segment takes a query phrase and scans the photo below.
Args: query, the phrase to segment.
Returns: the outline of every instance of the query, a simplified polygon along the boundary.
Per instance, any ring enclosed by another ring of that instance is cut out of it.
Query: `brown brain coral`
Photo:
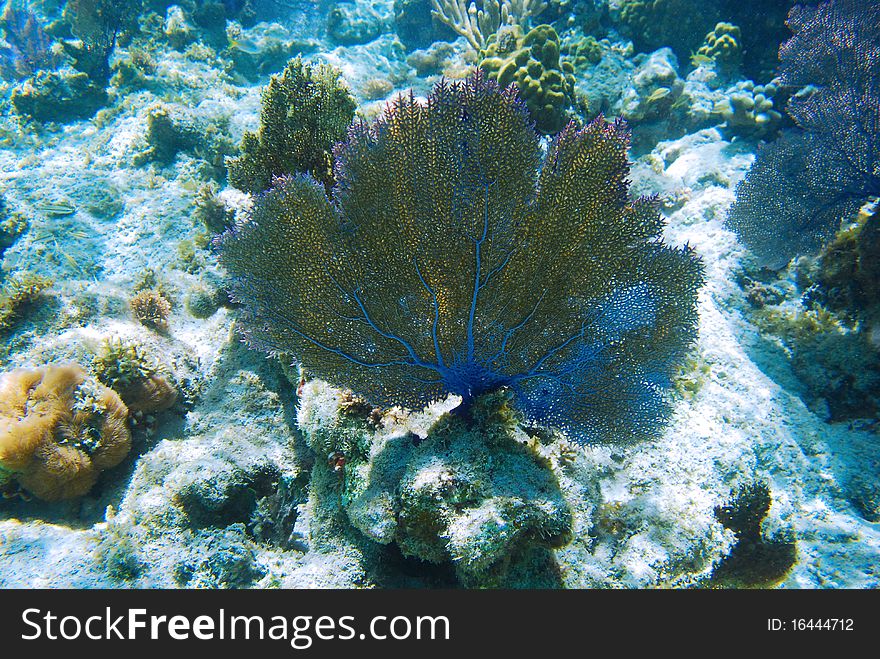
[[[77,365],[49,366],[32,370],[18,369],[0,376],[0,476],[12,477],[23,488],[39,498],[52,501],[80,496],[88,492],[96,481],[100,472],[120,463],[130,449],[131,437],[128,425],[128,409],[116,393],[90,377]]]

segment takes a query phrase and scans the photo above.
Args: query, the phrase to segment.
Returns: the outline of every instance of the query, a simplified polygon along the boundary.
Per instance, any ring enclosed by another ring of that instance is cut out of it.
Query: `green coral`
[[[707,34],[704,43],[698,50],[698,55],[712,59],[722,67],[732,69],[739,68],[742,62],[741,32],[739,27],[729,23],[719,22],[712,31]]]
[[[571,62],[575,69],[580,70],[594,66],[600,62],[603,56],[603,48],[599,41],[592,35],[588,35],[581,38],[575,39],[567,39],[563,45],[563,51],[567,59]]]
[[[26,272],[10,277],[0,289],[0,330],[8,329],[19,315],[22,309],[37,299],[43,291],[54,283],[50,279],[33,273]]]
[[[263,94],[259,131],[245,133],[241,146],[241,156],[228,160],[229,182],[238,189],[255,194],[271,188],[274,177],[302,172],[309,172],[329,190],[333,185],[332,148],[335,143],[342,140],[354,117],[356,102],[341,81],[339,71],[326,64],[310,65],[297,58],[289,63],[281,75],[272,77]]]
[[[482,59],[479,66],[503,88],[515,82],[521,97],[525,102],[538,131],[544,134],[558,133],[569,120],[569,108],[578,105],[574,89],[575,81],[573,64],[560,58],[560,40],[554,28],[549,25],[540,25],[524,34],[519,24],[503,28],[488,40],[486,47],[481,53]]]
[[[664,46],[671,47],[680,61],[684,61],[699,44],[699,35],[707,33],[717,22],[719,14],[716,8],[701,0],[625,0],[620,10],[620,21],[637,50],[641,52],[650,52]]]

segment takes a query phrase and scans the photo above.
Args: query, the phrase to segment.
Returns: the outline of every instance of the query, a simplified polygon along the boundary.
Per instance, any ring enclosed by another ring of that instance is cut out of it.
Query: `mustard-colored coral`
[[[742,63],[741,32],[738,26],[723,22],[718,22],[713,31],[707,34],[704,43],[698,50],[698,54],[712,59],[719,65],[730,68],[737,68]]]
[[[545,134],[557,133],[565,126],[569,119],[568,109],[576,103],[574,88],[574,68],[571,63],[560,59],[560,40],[554,28],[549,25],[539,25],[525,34],[518,25],[504,28],[490,38],[479,66],[504,89],[511,83],[516,83],[521,97],[525,102],[538,131]]]
[[[101,472],[120,463],[130,450],[131,437],[128,425],[128,409],[116,393],[91,378],[77,365],[52,365],[32,370],[18,369],[0,376],[0,470],[36,497],[50,501],[71,498],[86,494],[93,486]]]

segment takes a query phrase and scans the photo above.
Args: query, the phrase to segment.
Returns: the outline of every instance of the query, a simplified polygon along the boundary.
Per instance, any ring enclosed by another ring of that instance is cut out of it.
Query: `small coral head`
[[[662,225],[654,200],[628,198],[627,135],[623,125],[599,119],[582,128],[571,125],[557,136],[545,157],[526,110],[512,86],[504,90],[478,72],[461,82],[439,82],[425,103],[401,95],[373,125],[356,124],[335,151],[337,182],[331,203],[317,181],[307,176],[287,178],[256,200],[250,217],[217,240],[235,299],[240,302],[244,336],[254,347],[295,356],[315,375],[352,390],[374,404],[417,408],[452,393],[468,399],[507,386],[528,420],[561,428],[580,441],[621,440],[655,431],[668,410],[663,385],[695,333],[695,294],[701,280],[701,264],[689,249],[673,249],[660,241]]]

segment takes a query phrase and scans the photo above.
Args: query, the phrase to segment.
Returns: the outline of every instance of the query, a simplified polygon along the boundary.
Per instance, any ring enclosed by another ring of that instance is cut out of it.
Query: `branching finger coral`
[[[41,499],[56,500],[81,496],[91,489],[101,471],[117,465],[129,452],[131,440],[128,424],[128,410],[117,394],[89,377],[76,365],[63,366],[48,366],[33,370],[16,370],[0,376],[0,473],[8,474],[26,490]]]
[[[337,186],[331,204],[321,185],[307,175],[285,179],[255,201],[252,218],[228,231],[219,241],[221,257],[231,275],[233,296],[241,303],[246,340],[272,353],[296,355],[310,372],[361,395],[373,404],[419,408],[448,394],[461,396],[466,411],[477,396],[506,386],[513,393],[516,407],[532,422],[561,427],[581,441],[619,441],[656,432],[669,410],[665,394],[670,376],[694,334],[696,292],[701,282],[701,264],[690,249],[672,249],[661,241],[662,222],[652,199],[627,197],[627,132],[622,124],[597,120],[580,130],[572,123],[557,136],[542,164],[540,141],[513,86],[503,90],[478,72],[460,83],[439,82],[424,106],[412,96],[399,98],[374,125],[357,124],[336,151]]]
[[[449,26],[456,32],[467,39],[468,43],[477,51],[484,50],[490,37],[497,32],[502,25],[527,25],[529,18],[539,15],[547,6],[546,0],[483,0],[479,9],[473,1],[468,6],[465,0],[431,0],[433,8],[432,16]]]

